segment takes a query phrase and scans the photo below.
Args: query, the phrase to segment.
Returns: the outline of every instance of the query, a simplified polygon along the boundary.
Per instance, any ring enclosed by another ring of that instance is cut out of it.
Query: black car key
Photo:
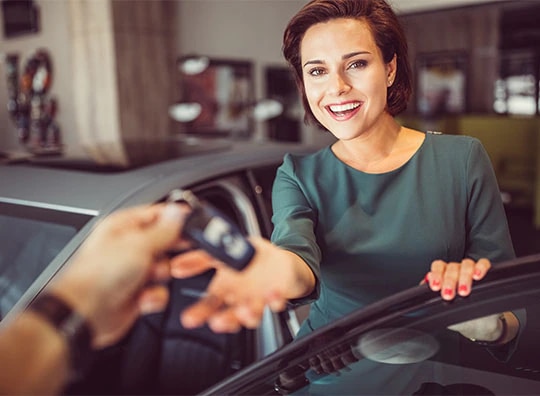
[[[188,204],[192,210],[185,221],[182,232],[182,237],[188,239],[217,259],[238,270],[244,269],[254,256],[255,250],[249,242],[236,226],[215,208],[208,204],[201,202],[191,191],[178,189],[170,192],[167,202],[184,202]]]

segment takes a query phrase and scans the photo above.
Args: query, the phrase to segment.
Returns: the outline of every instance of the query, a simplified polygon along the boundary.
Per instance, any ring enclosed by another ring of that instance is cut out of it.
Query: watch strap
[[[71,373],[71,380],[81,377],[89,368],[93,359],[92,338],[93,334],[90,326],[86,319],[76,311],[67,303],[60,298],[50,293],[42,293],[29,305],[29,309],[43,317],[56,328],[59,333],[66,339],[69,348]]]
[[[506,338],[508,330],[508,326],[504,313],[501,313],[498,318],[498,320],[500,320],[502,325],[502,329],[501,333],[498,338],[492,341],[488,341],[472,339],[470,340],[479,345],[488,346],[495,346],[503,344]]]

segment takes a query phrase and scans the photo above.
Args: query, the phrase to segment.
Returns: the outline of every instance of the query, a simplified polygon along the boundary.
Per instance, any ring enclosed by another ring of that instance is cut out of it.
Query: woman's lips
[[[364,102],[354,102],[350,102],[338,104],[334,104],[325,106],[325,107],[328,112],[334,119],[342,121],[347,120],[354,116],[359,110]]]

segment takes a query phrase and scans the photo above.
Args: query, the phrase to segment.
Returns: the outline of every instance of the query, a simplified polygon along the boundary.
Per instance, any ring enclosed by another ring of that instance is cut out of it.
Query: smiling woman
[[[311,304],[309,315],[297,333],[298,338],[339,319],[354,310],[424,281],[445,300],[469,296],[474,282],[481,281],[495,262],[515,257],[499,192],[489,158],[479,141],[469,137],[427,133],[402,126],[393,118],[406,108],[411,90],[411,76],[404,33],[390,5],[385,0],[312,0],[290,19],[283,37],[283,52],[292,69],[305,107],[306,121],[318,123],[337,138],[337,142],[312,154],[297,156],[288,154],[277,172],[273,188],[273,224],[272,243],[256,241],[257,252],[246,270],[234,276],[218,268],[207,292],[229,303],[217,308],[201,301],[183,313],[183,323],[195,327],[208,323],[217,332],[235,331],[241,325],[251,328],[258,325],[265,305],[279,311],[285,301],[295,304]],[[499,340],[505,328],[496,314],[475,324],[474,331],[458,329],[466,337],[484,341]],[[513,339],[517,332],[513,325],[506,329]]]

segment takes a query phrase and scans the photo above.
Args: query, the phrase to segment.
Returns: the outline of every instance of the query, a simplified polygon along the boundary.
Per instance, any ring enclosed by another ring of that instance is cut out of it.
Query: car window
[[[41,274],[46,270],[49,265],[76,234],[92,217],[88,215],[35,207],[12,203],[0,203],[0,321],[9,312]]]
[[[409,291],[410,301],[402,300],[401,294],[385,299],[293,342],[254,368],[246,370],[204,394],[267,394],[275,388],[280,394],[357,395],[443,395],[527,395],[540,394],[540,344],[537,340],[540,333],[540,277],[537,273],[525,274],[518,279],[479,287],[471,296],[447,303],[426,288],[418,287]],[[480,345],[449,329],[450,325],[501,312],[508,311],[517,316],[520,322],[520,333],[514,341],[504,346],[492,347]]]
[[[251,185],[251,189],[254,194],[254,198],[260,208],[261,214],[261,222],[263,227],[263,236],[270,238],[273,227],[271,220],[272,212],[273,214],[272,203],[272,189],[277,169],[280,164],[275,164],[268,166],[260,167],[251,169],[247,173],[248,178]]]
[[[448,329],[426,326],[398,326],[375,328],[348,343],[324,349],[293,369],[280,373],[274,384],[281,394],[300,394],[413,395],[523,395],[540,394],[540,369],[537,343],[531,336],[539,331],[536,323],[527,323],[528,329],[520,337],[514,350],[512,346],[500,347],[488,347],[479,345]],[[323,337],[319,342],[326,342]]]

